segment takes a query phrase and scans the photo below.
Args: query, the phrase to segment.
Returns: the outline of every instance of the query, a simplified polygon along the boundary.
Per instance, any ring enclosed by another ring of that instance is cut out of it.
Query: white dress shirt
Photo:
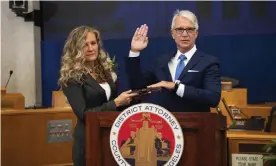
[[[175,56],[169,61],[168,65],[172,78],[174,82],[175,82],[180,80],[175,80],[175,74],[177,66],[180,60],[179,57],[179,56],[184,53],[182,53],[178,50]],[[186,67],[188,63],[196,51],[197,49],[195,45],[194,46],[194,47],[183,55],[187,56],[186,57],[186,58],[183,63],[185,64],[185,68]],[[184,84],[180,84],[178,88],[176,93],[177,93],[178,96],[182,97],[184,96],[185,86]]]
[[[111,94],[111,89],[108,83],[101,83],[100,86],[105,90],[106,98],[107,96],[107,101],[109,101]]]
[[[168,65],[172,78],[174,82],[180,80],[175,80],[175,74],[177,65],[180,60],[179,59],[178,60],[179,56],[184,53],[182,53],[178,50],[175,56],[169,61]],[[184,63],[186,67],[188,63],[196,51],[197,49],[195,44],[194,47],[192,49],[185,53],[184,54],[186,57],[186,58],[183,63]],[[180,84],[177,90],[176,94],[181,97],[183,97],[184,96],[185,86],[184,84]],[[129,56],[130,57],[138,57],[140,54],[140,52],[134,52],[130,51]]]

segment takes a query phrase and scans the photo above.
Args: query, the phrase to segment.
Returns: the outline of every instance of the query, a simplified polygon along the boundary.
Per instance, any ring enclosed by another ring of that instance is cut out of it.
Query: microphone
[[[13,73],[13,70],[10,70],[9,77],[9,78],[5,86],[6,89],[7,87],[7,86],[11,77]]]

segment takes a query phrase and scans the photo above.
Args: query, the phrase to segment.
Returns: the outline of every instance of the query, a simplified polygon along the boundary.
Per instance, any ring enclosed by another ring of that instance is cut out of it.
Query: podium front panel
[[[221,117],[215,113],[172,113],[177,119],[181,126],[184,136],[184,150],[180,160],[177,165],[200,166],[226,166],[227,162],[227,153],[226,146],[227,148],[226,135],[226,128],[225,117]],[[113,124],[120,112],[112,112],[86,112],[86,166],[117,166],[118,164],[114,159],[110,149],[110,145],[109,141],[110,137],[110,131]]]

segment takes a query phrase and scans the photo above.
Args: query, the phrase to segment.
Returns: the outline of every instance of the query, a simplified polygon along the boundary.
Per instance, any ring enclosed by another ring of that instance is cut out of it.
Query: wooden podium
[[[184,165],[191,166],[227,166],[227,152],[226,129],[226,122],[225,117],[222,117],[215,113],[172,113],[178,120],[183,130],[184,138],[184,150],[181,158],[178,164],[176,164],[180,166]],[[85,117],[86,123],[86,166],[116,166],[118,165],[114,159],[110,149],[109,139],[110,137],[110,131],[113,124],[120,112],[87,112]]]
[[[22,110],[25,109],[25,97],[20,93],[8,93],[6,92],[6,88],[2,87],[1,88],[1,110],[6,109]]]
[[[64,91],[53,91],[52,94],[52,107],[55,108],[59,108],[70,107],[70,106],[63,92]]]

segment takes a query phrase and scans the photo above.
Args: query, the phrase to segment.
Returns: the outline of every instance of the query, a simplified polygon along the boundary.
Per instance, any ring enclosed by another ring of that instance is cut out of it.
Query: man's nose
[[[184,30],[182,34],[182,36],[188,36],[188,34],[187,30]]]

